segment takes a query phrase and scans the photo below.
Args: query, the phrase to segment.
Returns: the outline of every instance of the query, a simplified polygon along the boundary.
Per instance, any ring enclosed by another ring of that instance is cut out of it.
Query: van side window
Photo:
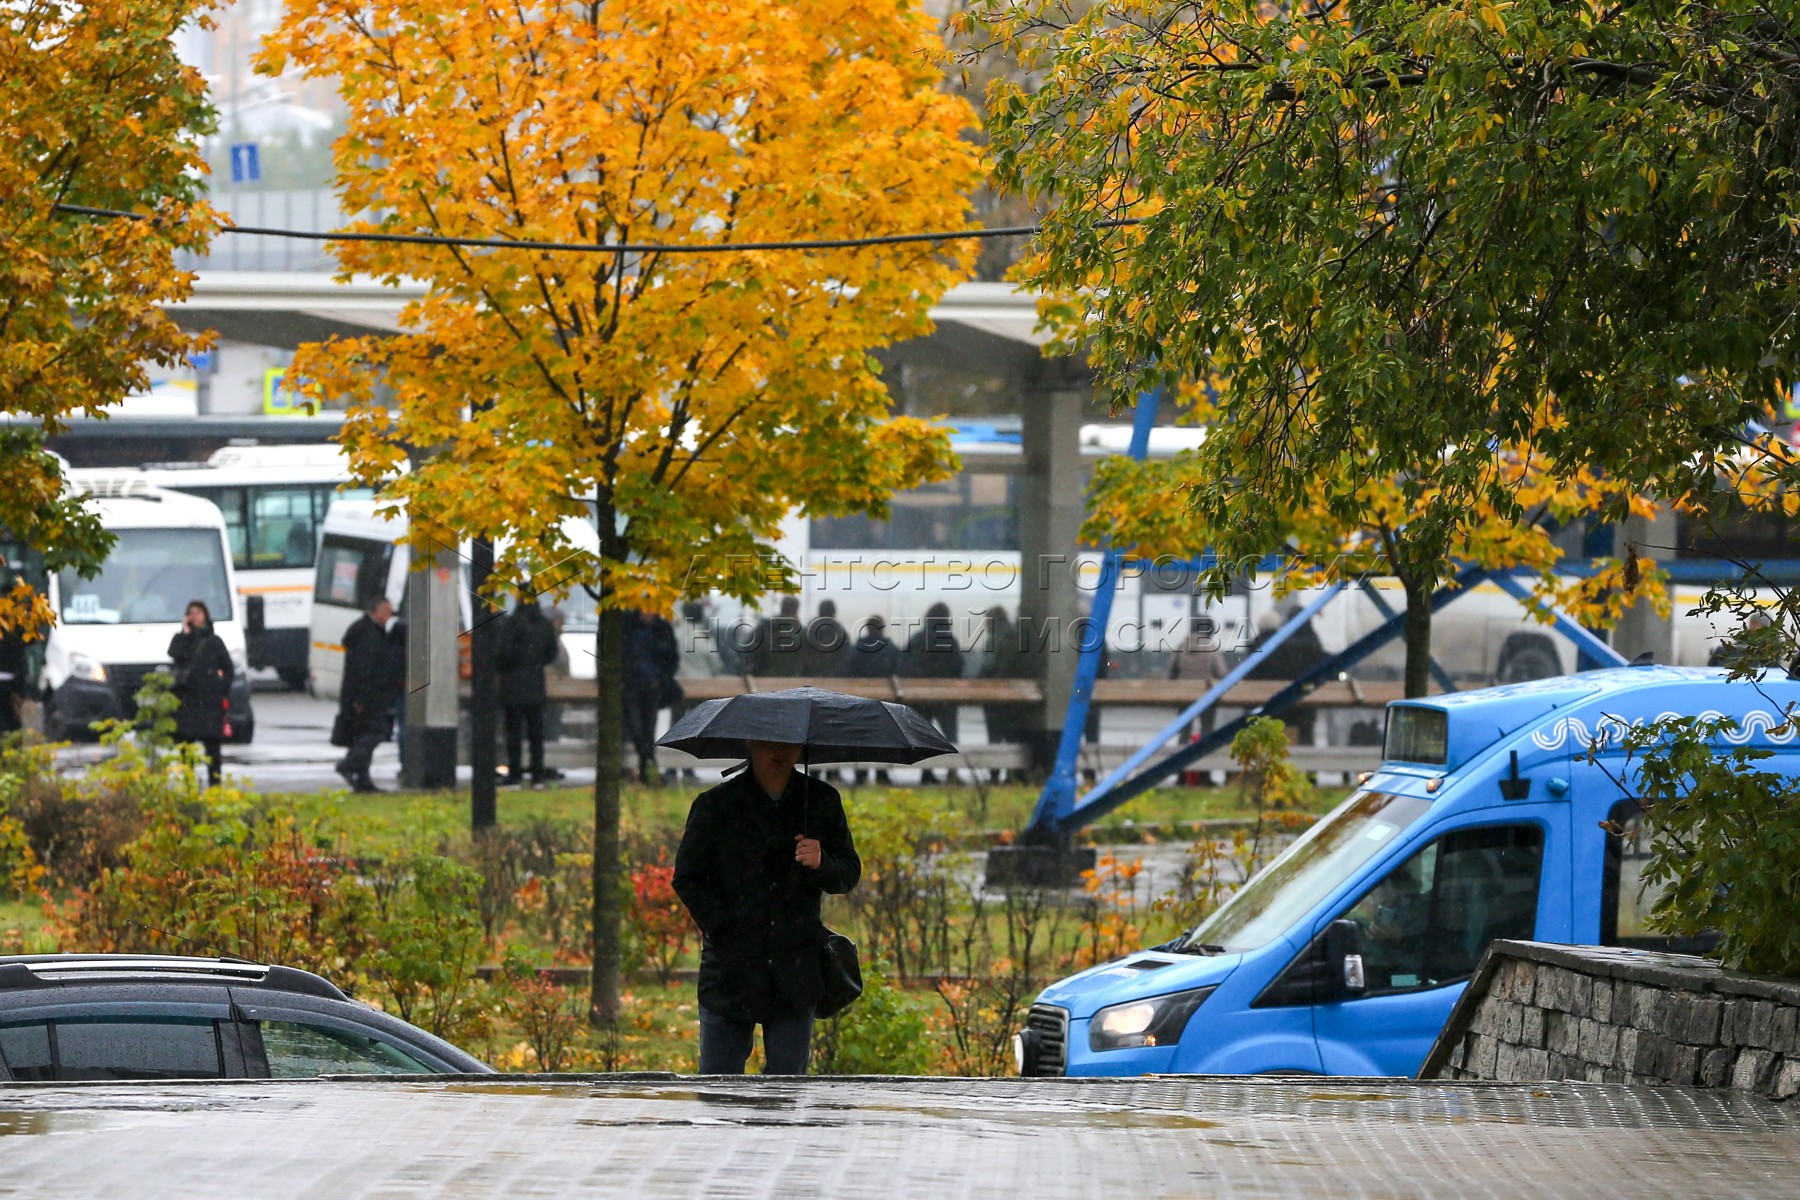
[[[316,577],[315,602],[364,609],[385,591],[392,548],[390,544],[329,533],[322,540]]]
[[[1607,833],[1604,859],[1599,940],[1602,945],[1702,954],[1716,948],[1719,938],[1711,934],[1698,937],[1674,937],[1651,930],[1649,923],[1650,914],[1665,885],[1648,885],[1642,877],[1651,857],[1651,837],[1644,824],[1640,805],[1632,799],[1615,804],[1608,819],[1622,829],[1620,834]]]
[[[1469,978],[1488,943],[1496,939],[1528,939],[1534,934],[1544,835],[1538,826],[1525,824],[1457,830],[1431,842],[1393,870],[1344,915],[1358,926],[1368,995],[1438,987]]]

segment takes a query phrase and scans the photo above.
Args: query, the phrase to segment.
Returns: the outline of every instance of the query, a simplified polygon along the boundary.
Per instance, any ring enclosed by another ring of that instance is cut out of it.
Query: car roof
[[[84,984],[206,984],[258,988],[343,1001],[350,998],[322,976],[294,968],[236,959],[154,955],[102,954],[40,954],[0,956],[0,992]]]

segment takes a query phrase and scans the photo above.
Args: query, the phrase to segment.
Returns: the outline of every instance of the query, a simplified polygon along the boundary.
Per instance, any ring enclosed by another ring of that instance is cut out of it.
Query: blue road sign
[[[260,167],[257,143],[240,143],[231,145],[230,150],[232,179],[233,183],[255,182],[260,180]]]

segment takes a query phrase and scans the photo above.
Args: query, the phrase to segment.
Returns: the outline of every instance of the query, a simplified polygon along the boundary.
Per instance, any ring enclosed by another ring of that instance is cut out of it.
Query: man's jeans
[[[703,1075],[742,1075],[752,1049],[756,1023],[717,1015],[703,1006],[699,1008],[700,1030],[699,1073]],[[808,1064],[813,1018],[811,1011],[763,1023],[765,1062],[764,1075],[805,1075]]]

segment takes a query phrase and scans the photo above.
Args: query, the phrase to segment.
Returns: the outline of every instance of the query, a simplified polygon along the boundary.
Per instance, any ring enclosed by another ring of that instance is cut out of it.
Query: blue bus
[[[1275,1073],[1404,1076],[1415,1074],[1488,944],[1501,938],[1697,951],[1706,946],[1650,936],[1644,926],[1651,897],[1638,877],[1648,854],[1617,733],[1625,726],[1669,716],[1732,717],[1737,727],[1720,738],[1774,750],[1762,770],[1800,774],[1800,741],[1787,713],[1800,699],[1800,684],[1782,672],[1730,683],[1724,670],[1635,666],[1392,703],[1387,711],[1383,762],[1351,796],[1190,931],[1170,942],[1082,972],[1043,990],[1015,1043],[1021,1074]]]

